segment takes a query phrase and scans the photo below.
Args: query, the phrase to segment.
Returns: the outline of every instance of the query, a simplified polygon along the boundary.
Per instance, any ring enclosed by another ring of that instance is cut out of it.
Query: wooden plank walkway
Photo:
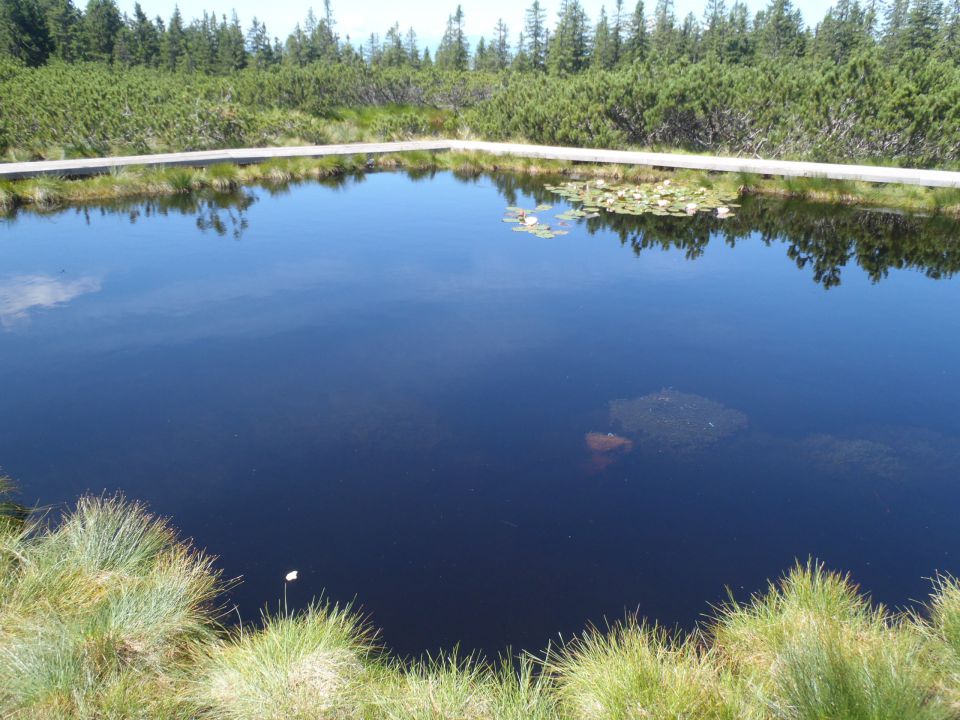
[[[474,151],[500,155],[580,162],[607,163],[794,177],[818,177],[830,179],[905,184],[932,187],[960,187],[960,172],[950,171],[709,156],[548,146],[456,140],[419,141],[238,149],[99,158],[11,163],[0,163],[0,179],[21,179],[45,175],[72,177],[106,173],[118,168],[133,166],[184,166],[201,167],[220,163],[253,164],[276,158],[306,157],[311,158],[341,155],[378,155],[411,151]]]

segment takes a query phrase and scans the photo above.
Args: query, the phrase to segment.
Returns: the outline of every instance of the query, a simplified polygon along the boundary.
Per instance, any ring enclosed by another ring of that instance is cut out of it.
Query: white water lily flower
[[[670,180],[664,180],[663,183],[664,186],[670,186],[671,182]]]
[[[298,579],[298,570],[294,570],[289,572],[285,575],[285,579],[288,583],[294,581]]]
[[[638,192],[633,194],[633,198],[638,201],[642,199],[643,195],[640,193]]]
[[[698,207],[697,203],[689,203],[685,206],[688,211],[692,211],[697,209]]]
[[[595,181],[595,185],[598,187],[602,187],[605,185],[605,181],[603,179],[599,179]]]
[[[524,221],[525,225],[530,226],[535,226],[538,222],[538,218],[534,216],[525,216]]]
[[[660,207],[664,207],[670,204],[667,200],[662,200],[662,199],[657,201],[657,205]]]
[[[625,192],[624,190],[620,190],[616,193],[619,198],[623,198],[625,196]]]
[[[717,215],[720,217],[726,216],[730,213],[730,209],[728,207],[722,206],[717,208]]]

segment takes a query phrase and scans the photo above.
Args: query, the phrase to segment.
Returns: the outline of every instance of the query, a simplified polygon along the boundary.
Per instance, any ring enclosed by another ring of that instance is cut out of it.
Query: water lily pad
[[[650,183],[611,185],[595,181],[571,182],[559,185],[546,185],[547,189],[572,203],[580,203],[582,209],[564,212],[560,217],[564,219],[575,219],[604,211],[617,214],[634,215],[648,214],[679,216],[691,216],[701,213],[709,213],[719,217],[733,217],[729,209],[736,206],[733,202],[737,197],[737,193],[680,184],[668,180],[661,183]],[[582,212],[586,215],[573,215],[572,212]]]
[[[539,238],[550,239],[558,235],[566,234],[566,231],[554,230],[549,224],[545,223],[533,213],[543,212],[552,208],[552,206],[544,205],[539,205],[532,210],[514,207],[507,207],[503,222],[517,225],[511,229],[516,232],[524,232]]]

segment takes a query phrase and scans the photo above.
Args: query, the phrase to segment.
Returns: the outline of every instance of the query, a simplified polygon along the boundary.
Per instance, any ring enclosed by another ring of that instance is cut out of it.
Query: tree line
[[[620,0],[591,20],[579,0],[562,0],[553,23],[540,0],[534,0],[525,13],[523,26],[515,37],[502,19],[471,48],[465,26],[465,15],[460,5],[448,16],[445,33],[434,55],[420,43],[413,27],[403,30],[398,23],[361,41],[338,35],[330,0],[325,0],[319,17],[312,9],[284,40],[270,34],[264,22],[254,17],[244,29],[235,11],[228,15],[208,12],[187,21],[177,7],[168,19],[148,17],[137,2],[131,14],[122,13],[114,0],[89,0],[82,10],[71,0],[0,0],[0,55],[11,56],[31,67],[57,60],[67,62],[91,61],[220,75],[248,67],[265,68],[284,65],[303,67],[318,63],[496,72],[507,70],[569,75],[593,69],[612,70],[640,63],[713,62],[748,65],[769,60],[790,62],[799,58],[813,58],[841,64],[865,50],[881,50],[886,61],[897,62],[917,52],[953,61],[960,57],[960,0],[890,0],[882,5],[875,0],[840,0],[816,23],[808,26],[792,0],[771,0],[763,10],[752,14],[742,0],[707,0],[703,13],[677,17],[673,0],[658,0],[648,9],[642,0],[629,8]]]

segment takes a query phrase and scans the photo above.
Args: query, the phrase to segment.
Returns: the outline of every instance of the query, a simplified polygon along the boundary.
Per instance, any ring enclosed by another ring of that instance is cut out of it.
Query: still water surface
[[[495,654],[506,647],[539,649],[555,638],[634,610],[665,623],[689,626],[730,590],[743,597],[799,559],[814,556],[853,574],[876,598],[896,605],[923,598],[934,570],[960,571],[960,473],[960,300],[958,227],[947,222],[795,204],[751,201],[730,220],[667,218],[596,220],[549,240],[512,232],[500,220],[505,205],[546,202],[540,181],[381,173],[330,185],[312,184],[226,196],[19,216],[0,225],[0,466],[19,481],[25,501],[59,506],[87,491],[140,498],[218,556],[225,574],[245,578],[230,597],[247,619],[283,595],[283,574],[300,569],[288,600],[301,606],[317,594],[362,605],[391,647],[406,655],[454,645]]]

